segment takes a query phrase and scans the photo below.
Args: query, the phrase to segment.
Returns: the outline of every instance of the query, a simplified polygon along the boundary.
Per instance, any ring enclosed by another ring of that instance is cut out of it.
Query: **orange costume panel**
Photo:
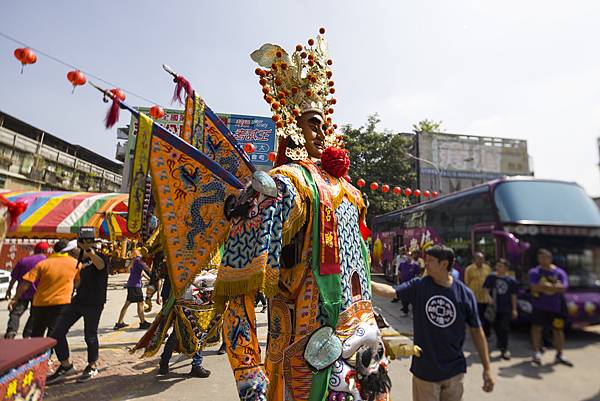
[[[216,284],[217,295],[229,298],[229,307],[224,318],[224,330],[229,359],[236,379],[241,400],[278,400],[349,399],[357,401],[369,399],[372,391],[376,400],[388,400],[387,360],[371,304],[370,277],[366,248],[360,235],[359,222],[364,216],[364,207],[360,193],[348,184],[319,171],[315,166],[302,167],[293,163],[271,171],[278,187],[280,197],[262,202],[263,208],[251,219],[233,221]],[[322,186],[326,180],[331,183],[328,188],[331,209],[337,221],[336,236],[339,259],[339,273],[324,275],[312,268],[311,259],[314,246],[313,225],[315,221],[313,210],[315,204],[307,174]],[[339,295],[338,315],[334,333],[340,344],[340,356],[318,372],[306,359],[307,348],[312,347],[310,339],[317,330],[331,324],[331,309],[326,308],[321,296],[321,290],[330,291],[331,287],[324,286],[320,281],[325,276],[332,277]],[[256,333],[254,307],[254,293],[263,288],[269,299],[269,328],[266,353],[263,361]],[[360,385],[371,375],[381,376],[381,392]],[[361,366],[361,355],[366,349],[370,350],[368,364]],[[366,333],[366,342],[362,340],[361,333]],[[325,378],[319,385],[319,375]]]

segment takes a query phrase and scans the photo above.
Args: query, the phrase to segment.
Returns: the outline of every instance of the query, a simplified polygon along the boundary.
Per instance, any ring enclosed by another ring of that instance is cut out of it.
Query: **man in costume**
[[[275,167],[270,173],[276,185],[277,195],[272,197],[257,193],[250,197],[247,190],[229,211],[231,226],[215,288],[216,296],[229,300],[223,323],[226,346],[241,400],[388,400],[391,383],[387,374],[388,361],[373,311],[367,248],[361,233],[367,231],[365,224],[366,208],[361,193],[344,179],[349,167],[349,160],[330,118],[335,104],[331,67],[321,29],[316,40],[310,39],[307,47],[298,44],[292,56],[279,46],[266,44],[250,55],[261,67],[256,70],[265,100],[271,107],[279,138],[279,147]],[[256,332],[254,305],[255,292],[263,290],[269,300],[269,334],[265,361],[263,367]]]

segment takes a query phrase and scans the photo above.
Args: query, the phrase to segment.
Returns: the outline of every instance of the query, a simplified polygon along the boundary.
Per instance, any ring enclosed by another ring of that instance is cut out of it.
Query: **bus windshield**
[[[494,197],[500,220],[504,222],[534,222],[540,224],[575,226],[600,226],[600,212],[595,204],[586,194],[582,188],[576,185],[562,182],[540,181],[513,181],[499,184],[494,191]]]

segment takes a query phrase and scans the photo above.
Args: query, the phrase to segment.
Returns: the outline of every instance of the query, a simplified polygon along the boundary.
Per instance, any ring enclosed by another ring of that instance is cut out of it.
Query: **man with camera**
[[[95,231],[93,227],[82,227],[77,240],[77,247],[73,252],[73,256],[77,258],[80,269],[80,280],[71,303],[62,313],[51,336],[57,340],[57,344],[54,349],[60,364],[54,373],[47,378],[46,383],[51,384],[56,383],[64,379],[66,375],[74,372],[74,368],[69,359],[69,349],[66,337],[69,330],[80,318],[84,318],[84,338],[87,345],[88,364],[77,381],[84,382],[94,377],[98,372],[96,365],[99,353],[98,327],[100,319],[106,300],[107,287],[109,271],[109,259],[96,249]]]

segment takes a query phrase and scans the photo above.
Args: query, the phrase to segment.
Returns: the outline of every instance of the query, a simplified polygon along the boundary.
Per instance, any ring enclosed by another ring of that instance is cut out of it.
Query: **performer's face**
[[[302,132],[306,141],[305,148],[311,158],[320,158],[321,154],[324,149],[323,117],[321,113],[316,111],[308,111],[303,113],[298,120],[298,125],[302,130]]]

